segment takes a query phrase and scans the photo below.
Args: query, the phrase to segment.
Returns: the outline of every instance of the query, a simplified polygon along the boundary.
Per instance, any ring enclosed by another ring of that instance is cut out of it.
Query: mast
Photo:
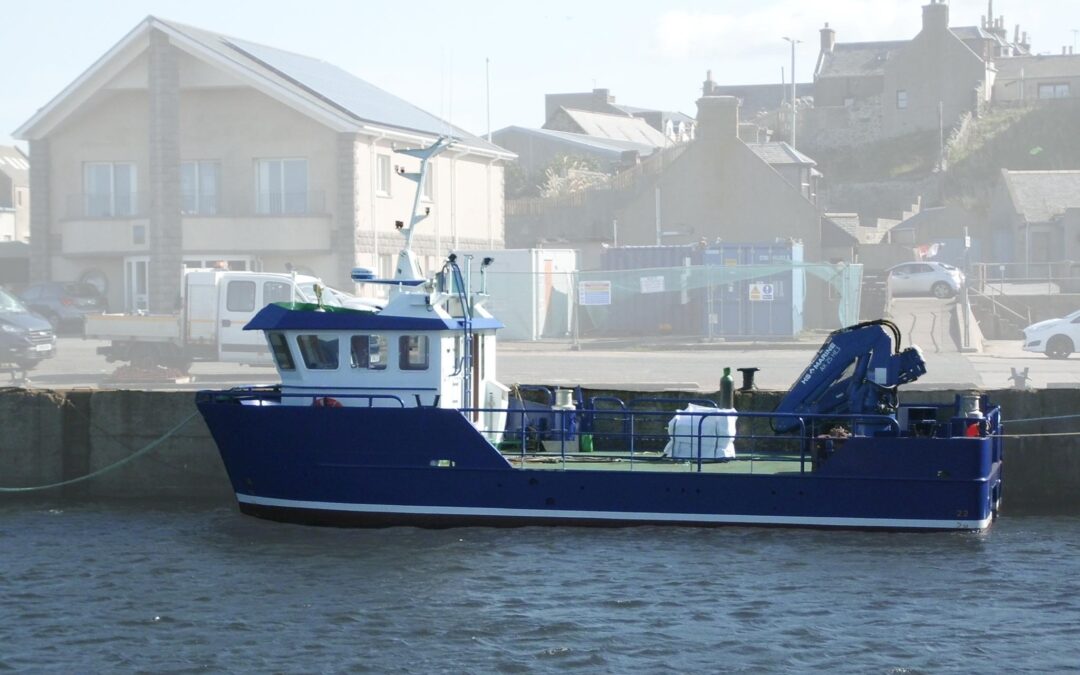
[[[414,281],[423,279],[423,273],[411,248],[415,228],[430,214],[430,207],[424,207],[423,211],[420,210],[420,202],[425,181],[429,171],[429,160],[451,146],[453,141],[450,137],[442,136],[431,145],[425,148],[396,150],[397,153],[415,157],[420,160],[420,168],[418,172],[409,172],[399,171],[400,175],[416,182],[416,187],[411,215],[407,228],[400,222],[399,227],[403,232],[405,243],[400,253],[394,279],[402,281]]]

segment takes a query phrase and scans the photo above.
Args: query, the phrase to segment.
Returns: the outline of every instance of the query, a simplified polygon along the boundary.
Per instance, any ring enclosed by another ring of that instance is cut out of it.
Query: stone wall
[[[189,416],[195,416],[160,445],[130,463],[74,486],[36,494],[92,499],[125,498],[230,502],[233,495],[212,437],[196,410],[192,392],[98,391],[55,392],[0,389],[0,418],[5,432],[0,435],[0,487],[38,486],[76,478],[118,462],[152,443]],[[1080,419],[1025,423],[1007,421],[1075,414],[1080,408],[1080,389],[1055,389],[1034,391],[1001,390],[989,393],[1005,412],[1005,434],[1027,434],[1031,436],[1007,439],[1004,496],[1005,517],[1011,509],[1076,513],[1080,507],[1080,436],[1038,436],[1080,429]],[[737,395],[736,408],[747,411],[772,411],[783,393],[762,391]],[[956,392],[905,390],[903,401],[933,403],[952,402]],[[612,394],[629,401],[640,392],[586,392],[586,396]],[[0,494],[0,499],[11,499],[12,495]],[[686,396],[703,398],[698,392]]]

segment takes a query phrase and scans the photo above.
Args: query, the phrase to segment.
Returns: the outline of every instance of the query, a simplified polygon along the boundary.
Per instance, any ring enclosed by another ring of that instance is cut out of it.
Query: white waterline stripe
[[[418,506],[344,503],[293,500],[237,494],[238,501],[256,505],[329,511],[423,515],[483,516],[529,518],[553,518],[571,520],[654,521],[777,525],[796,525],[842,527],[878,527],[924,529],[984,529],[990,525],[992,517],[981,520],[950,520],[777,516],[679,513],[591,511],[435,506]]]

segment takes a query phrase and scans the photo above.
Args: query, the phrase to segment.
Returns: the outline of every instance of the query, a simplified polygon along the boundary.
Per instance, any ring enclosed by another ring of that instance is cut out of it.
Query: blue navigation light
[[[368,268],[356,267],[351,270],[351,279],[355,282],[361,282],[370,281],[375,279],[375,275],[374,271]]]

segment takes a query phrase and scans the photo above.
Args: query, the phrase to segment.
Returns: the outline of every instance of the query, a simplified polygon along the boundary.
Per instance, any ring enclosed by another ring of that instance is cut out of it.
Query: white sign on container
[[[611,304],[611,281],[580,281],[578,285],[579,295],[579,305],[584,306],[599,306]]]
[[[749,300],[753,302],[765,301],[770,302],[774,300],[774,288],[772,283],[753,282],[748,285],[749,293]]]
[[[665,289],[664,276],[658,276],[640,277],[640,288],[642,294],[657,293],[662,293]]]

